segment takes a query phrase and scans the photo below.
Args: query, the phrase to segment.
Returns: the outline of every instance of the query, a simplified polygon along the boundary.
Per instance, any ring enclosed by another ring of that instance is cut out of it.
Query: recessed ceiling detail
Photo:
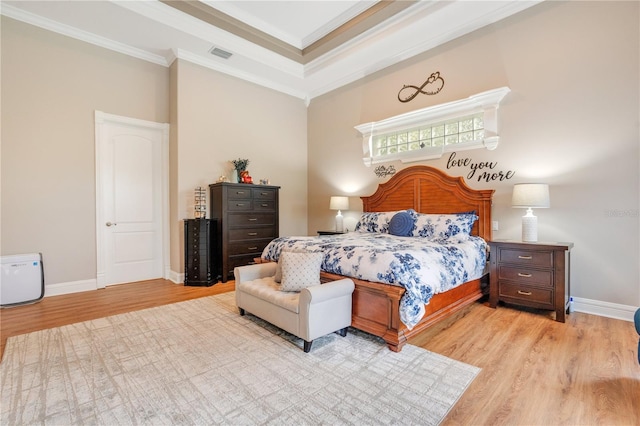
[[[512,15],[536,4],[542,0],[522,1],[378,1],[371,0],[315,1],[191,1],[114,1],[106,0],[84,1],[19,1],[3,0],[0,6],[2,15],[167,67],[176,59],[189,61],[308,101],[318,96]],[[211,45],[234,55],[226,62],[212,56]]]

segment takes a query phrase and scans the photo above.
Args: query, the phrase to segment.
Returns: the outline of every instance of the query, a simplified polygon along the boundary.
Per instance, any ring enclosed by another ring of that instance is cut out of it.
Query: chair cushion
[[[239,283],[236,283],[236,291],[240,291],[244,293],[252,295],[267,302],[285,309],[297,314],[299,313],[299,299],[300,293],[280,291],[280,286],[275,282],[274,277],[267,277]]]

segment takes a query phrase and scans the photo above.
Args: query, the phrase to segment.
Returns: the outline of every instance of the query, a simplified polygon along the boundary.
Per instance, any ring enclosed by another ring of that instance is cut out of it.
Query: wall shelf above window
[[[433,106],[392,117],[379,121],[362,124],[355,127],[363,136],[363,160],[366,166],[393,161],[412,162],[439,158],[446,152],[483,148],[494,150],[499,143],[497,110],[501,101],[511,90],[507,87],[502,87],[470,96],[466,99]]]

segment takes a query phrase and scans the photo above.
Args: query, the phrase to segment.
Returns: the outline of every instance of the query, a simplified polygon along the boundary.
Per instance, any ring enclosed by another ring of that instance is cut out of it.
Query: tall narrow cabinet
[[[217,221],[203,218],[196,219],[184,219],[184,230],[185,252],[184,256],[185,264],[184,273],[185,271],[184,285],[189,286],[210,286],[214,284],[218,281],[219,275],[216,259],[215,252],[217,245],[216,237]]]
[[[222,282],[226,282],[229,278],[233,278],[233,272],[235,267],[253,263],[253,259],[260,256],[263,250],[270,241],[279,236],[278,186],[227,183],[223,182],[210,185],[210,217],[217,220],[218,257],[217,262],[220,266]]]

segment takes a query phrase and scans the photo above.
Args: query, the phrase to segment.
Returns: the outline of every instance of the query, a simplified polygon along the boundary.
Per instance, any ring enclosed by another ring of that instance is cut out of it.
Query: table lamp
[[[343,221],[343,217],[340,210],[347,210],[349,207],[349,201],[348,197],[344,196],[331,196],[330,201],[330,210],[338,210],[336,217],[336,232],[344,232]]]
[[[522,218],[522,242],[536,242],[538,238],[537,222],[537,218],[533,213],[532,208],[550,208],[550,201],[548,184],[541,184],[526,183],[514,185],[512,197],[512,207],[517,208],[527,208],[526,214]]]

